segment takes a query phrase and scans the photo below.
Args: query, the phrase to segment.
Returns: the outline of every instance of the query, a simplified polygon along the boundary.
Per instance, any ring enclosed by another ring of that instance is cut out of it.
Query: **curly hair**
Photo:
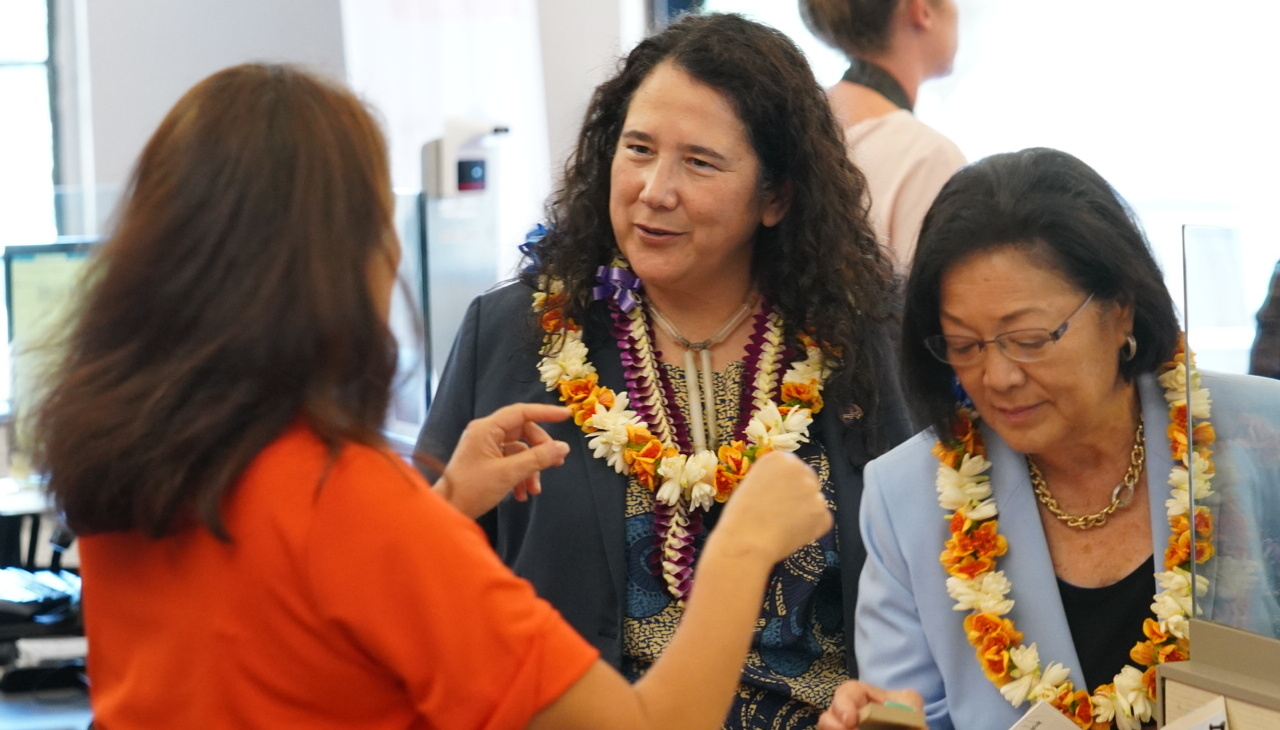
[[[625,58],[617,74],[594,91],[575,152],[567,163],[562,184],[548,203],[549,232],[533,249],[530,263],[521,279],[534,287],[545,276],[565,283],[566,315],[581,319],[590,303],[596,267],[607,264],[618,250],[609,215],[611,167],[631,97],[657,65],[668,60],[700,82],[722,93],[741,119],[760,164],[760,187],[767,191],[789,185],[791,202],[784,218],[775,226],[758,228],[753,244],[751,268],[754,286],[783,316],[792,343],[799,332],[809,332],[821,343],[834,365],[827,387],[829,396],[840,404],[857,395],[861,406],[873,406],[881,377],[890,378],[879,343],[896,318],[893,271],[869,224],[865,177],[849,162],[842,133],[801,51],[782,33],[734,14],[688,15],[641,43]]]
[[[137,163],[114,232],[92,259],[83,298],[61,345],[65,354],[49,377],[49,389],[35,416],[36,462],[49,473],[48,488],[78,533],[136,529],[158,537],[198,522],[226,540],[221,513],[225,497],[249,462],[295,419],[303,418],[336,455],[344,440],[378,444],[396,362],[396,343],[379,313],[366,271],[392,235],[389,172],[383,135],[362,102],[340,85],[290,66],[250,64],[222,70],[197,84],[178,101],[145,146]]]
[[[841,51],[851,58],[884,52],[888,49],[890,24],[894,13],[901,0],[800,0],[799,5],[800,14],[807,28],[818,38],[828,45]]]
[[[961,169],[943,188],[924,219],[905,294],[902,334],[903,382],[916,420],[946,434],[955,424],[954,370],[930,354],[923,340],[940,333],[941,281],[956,264],[981,253],[1004,248],[1023,249],[1096,301],[1132,305],[1137,353],[1130,361],[1119,357],[1119,374],[1127,381],[1154,371],[1172,356],[1178,337],[1178,320],[1172,299],[1144,235],[1129,206],[1098,173],[1074,156],[1053,149],[1036,148],[990,156]]]

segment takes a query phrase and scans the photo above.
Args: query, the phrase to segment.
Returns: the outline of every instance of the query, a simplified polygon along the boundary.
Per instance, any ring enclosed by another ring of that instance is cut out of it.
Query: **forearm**
[[[679,629],[661,657],[633,689],[650,728],[720,728],[728,711],[752,638],[752,631],[760,615],[765,587],[772,567],[747,545],[717,545],[714,538],[700,560],[694,587]],[[697,691],[689,691],[695,682]]]
[[[531,730],[608,727],[628,730],[635,728],[662,730],[673,727],[712,730],[721,727],[730,707],[761,610],[763,596],[771,570],[779,560],[832,528],[832,519],[814,471],[793,455],[775,451],[760,458],[728,504],[700,559],[692,592],[681,623],[669,646],[640,682],[632,687],[601,661],[534,720]]]

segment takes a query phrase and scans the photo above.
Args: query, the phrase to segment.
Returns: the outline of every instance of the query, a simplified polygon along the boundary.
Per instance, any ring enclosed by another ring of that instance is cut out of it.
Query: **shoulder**
[[[388,448],[343,440],[335,451],[302,419],[298,419],[257,455],[239,480],[228,514],[229,529],[235,537],[290,536],[286,539],[299,545],[307,542],[306,534],[325,534],[344,543],[356,535],[366,538],[375,533],[405,529],[420,532],[425,513],[435,513],[447,506],[416,471]]]
[[[500,321],[525,313],[532,313],[533,288],[519,281],[510,281],[476,297],[471,306],[483,320],[496,319]]]
[[[1256,376],[1210,372],[1201,372],[1201,385],[1208,390],[1211,407],[1211,421],[1220,439],[1242,439],[1255,445],[1268,444],[1275,445],[1280,444],[1280,380]]]
[[[898,495],[921,493],[932,499],[938,463],[931,451],[937,440],[930,428],[918,433],[883,455],[871,461],[867,467],[867,488],[879,491],[888,491]]]
[[[959,148],[953,141],[906,110],[900,110],[861,122],[846,128],[846,138],[850,145],[856,146],[868,139],[875,138],[878,145],[891,145],[898,156],[908,151],[918,156],[936,158],[958,166],[965,164],[965,159]]]
[[[877,126],[859,132],[857,124],[847,130],[846,139],[850,158],[865,174],[873,194],[894,210],[899,206],[893,200],[902,195],[917,198],[927,206],[942,186],[966,161],[961,151],[952,141],[902,109],[881,119]],[[918,213],[923,217],[924,207]]]
[[[1201,371],[1202,385],[1209,390],[1211,398],[1227,398],[1245,407],[1253,407],[1257,406],[1274,407],[1280,404],[1280,380],[1258,376],[1208,371]]]
[[[291,480],[297,478],[314,477],[313,484],[323,490],[335,485],[341,487],[353,484],[367,485],[370,490],[427,489],[426,481],[402,459],[387,447],[344,441],[334,453],[315,431],[301,419],[291,425],[273,442],[260,453],[251,466],[254,475],[262,478]]]

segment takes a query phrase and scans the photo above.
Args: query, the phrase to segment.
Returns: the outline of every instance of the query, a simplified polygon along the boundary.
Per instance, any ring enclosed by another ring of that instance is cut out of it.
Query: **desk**
[[[0,568],[15,564],[28,570],[35,570],[42,518],[54,514],[51,500],[41,489],[23,486],[16,480],[6,477],[0,479]],[[24,521],[29,523],[30,530],[24,559],[21,555],[21,531]],[[5,539],[6,532],[12,536]]]

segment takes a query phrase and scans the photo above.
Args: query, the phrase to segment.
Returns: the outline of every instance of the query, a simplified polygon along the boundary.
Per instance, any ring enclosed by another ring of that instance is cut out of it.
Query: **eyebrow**
[[[729,162],[728,158],[722,154],[711,148],[700,145],[681,145],[682,151],[710,158],[722,162]],[[652,144],[656,141],[653,136],[645,132],[637,130],[625,130],[620,137],[624,140],[632,140]]]
[[[1029,306],[1012,312],[1001,317],[999,321],[1002,326],[1007,326],[1012,322],[1026,315],[1044,311],[1040,308],[1035,306]],[[939,314],[941,318],[958,325],[968,327],[970,327],[959,318],[942,310]],[[1038,328],[1023,328],[1026,329],[1046,329],[1037,327]]]

